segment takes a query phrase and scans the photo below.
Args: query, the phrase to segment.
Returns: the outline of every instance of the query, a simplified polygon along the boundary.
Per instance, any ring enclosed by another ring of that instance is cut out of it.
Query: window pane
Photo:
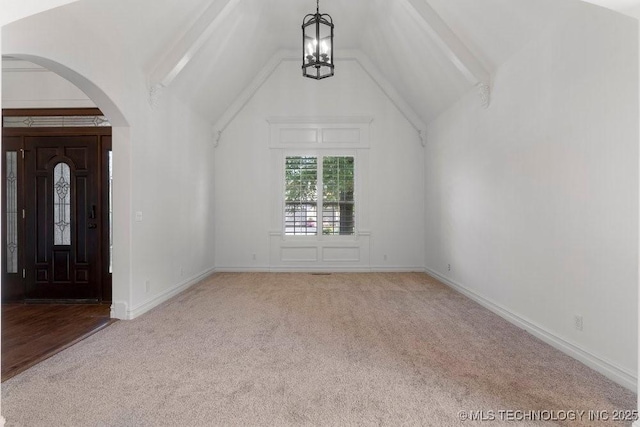
[[[6,181],[7,203],[7,210],[6,214],[7,222],[7,244],[6,248],[7,258],[7,273],[18,273],[18,217],[17,194],[17,151],[8,151],[6,154]]]
[[[317,157],[299,157],[286,157],[285,174],[285,235],[313,235],[317,234]]]
[[[322,217],[323,234],[328,235],[353,235],[355,230],[354,178],[354,157],[323,157],[323,212]]]
[[[71,223],[70,219],[71,205],[71,200],[70,169],[68,165],[64,163],[58,163],[54,169],[53,192],[54,224],[54,245],[71,245]]]

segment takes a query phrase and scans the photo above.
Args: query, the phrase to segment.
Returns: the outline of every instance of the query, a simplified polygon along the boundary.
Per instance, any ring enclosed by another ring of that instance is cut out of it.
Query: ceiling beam
[[[149,76],[149,102],[153,107],[162,88],[168,87],[194,57],[228,15],[241,0],[216,0],[205,10],[191,27],[156,64]]]
[[[485,108],[489,106],[490,100],[491,75],[477,58],[438,14],[429,4],[427,0],[401,0],[417,19],[418,24],[425,30],[446,56],[467,80],[478,88],[482,104]]]
[[[214,136],[214,147],[218,146],[222,133],[231,122],[244,107],[253,97],[256,93],[273,73],[282,61],[291,58],[298,58],[299,54],[284,50],[279,50],[276,54],[271,56],[271,58],[263,67],[248,86],[244,89],[231,105],[229,106],[221,117],[216,123],[213,128]]]

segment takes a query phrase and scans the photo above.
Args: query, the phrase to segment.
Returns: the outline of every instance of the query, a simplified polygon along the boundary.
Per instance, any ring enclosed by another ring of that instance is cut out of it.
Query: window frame
[[[353,241],[357,239],[360,221],[359,214],[360,211],[359,204],[360,197],[359,192],[358,174],[359,162],[356,150],[334,149],[320,149],[302,150],[284,150],[281,162],[282,167],[280,176],[282,181],[281,190],[281,204],[280,208],[281,222],[281,231],[283,240],[308,241]],[[317,159],[316,204],[316,211],[317,213],[316,224],[322,224],[322,219],[324,202],[323,197],[324,193],[323,170],[325,157],[352,157],[354,161],[353,186],[354,185],[353,203],[355,211],[353,233],[348,235],[326,235],[321,232],[322,227],[316,227],[316,234],[299,235],[287,234],[286,229],[286,160],[291,157],[314,157]]]

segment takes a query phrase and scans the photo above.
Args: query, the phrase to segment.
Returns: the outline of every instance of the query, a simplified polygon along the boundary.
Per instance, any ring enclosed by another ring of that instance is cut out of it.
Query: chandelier
[[[334,25],[331,16],[327,14],[320,14],[319,9],[319,0],[317,0],[317,9],[315,14],[309,14],[304,17],[302,26],[303,38],[303,61],[302,68],[303,76],[318,80],[329,77],[334,75],[333,47]]]

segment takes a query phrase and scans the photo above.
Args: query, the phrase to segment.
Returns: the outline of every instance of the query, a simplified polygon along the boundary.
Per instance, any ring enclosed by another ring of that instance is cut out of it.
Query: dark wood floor
[[[4,381],[48,358],[114,322],[109,316],[110,305],[42,304],[2,304],[2,310],[1,337],[2,341],[1,378]]]

